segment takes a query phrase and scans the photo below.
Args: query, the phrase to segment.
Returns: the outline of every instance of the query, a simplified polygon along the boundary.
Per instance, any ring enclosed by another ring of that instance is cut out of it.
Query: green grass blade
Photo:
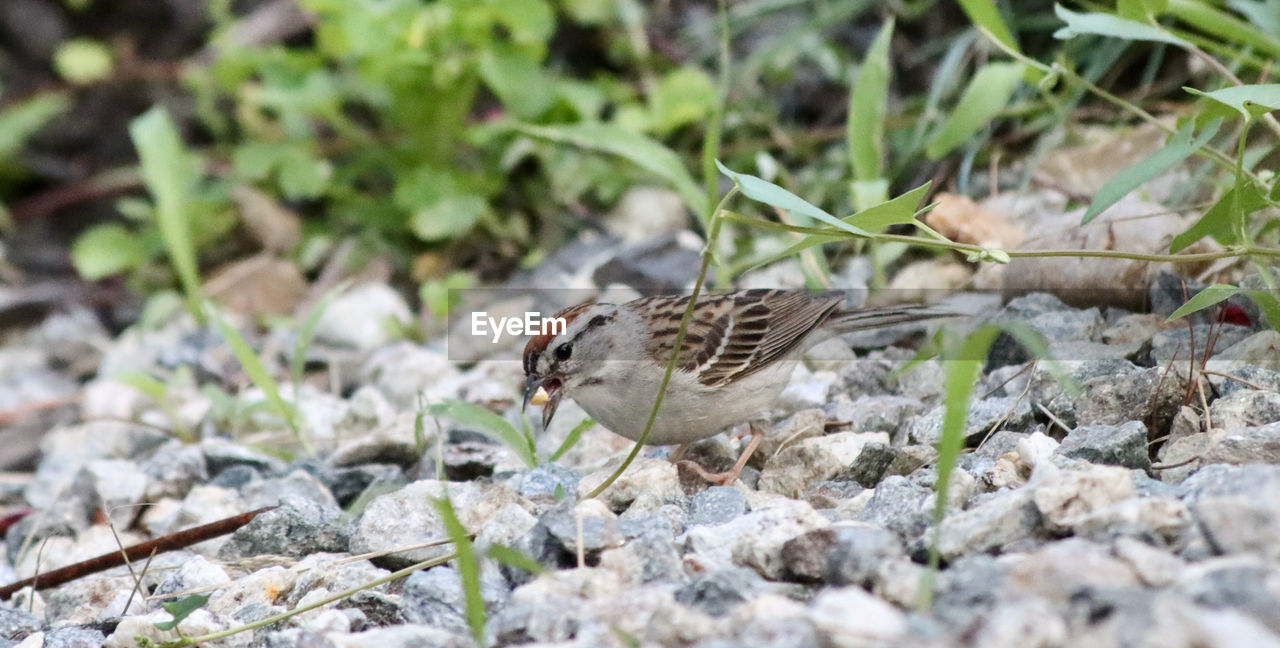
[[[210,594],[196,594],[173,601],[164,603],[160,606],[172,615],[173,619],[169,621],[154,623],[155,627],[160,630],[173,630],[192,613],[207,604]]]
[[[542,565],[514,549],[501,544],[494,543],[490,545],[487,551],[488,556],[503,564],[520,569],[535,575],[540,574],[547,571]]]
[[[530,136],[621,157],[667,181],[682,198],[690,210],[704,219],[709,209],[704,193],[686,169],[680,156],[669,148],[653,139],[616,126],[594,123],[582,123],[552,126],[543,126],[528,124],[516,124],[512,128]]]
[[[1229,244],[1235,242],[1235,233],[1231,225],[1241,216],[1251,214],[1266,205],[1265,199],[1251,180],[1246,181],[1228,191],[1195,222],[1191,227],[1174,237],[1170,244],[1170,253],[1176,253],[1183,250],[1207,236],[1214,236],[1220,243]]]
[[[1205,309],[1229,298],[1240,292],[1240,287],[1223,284],[1216,284],[1205,288],[1192,297],[1169,316],[1166,321],[1171,321]]]
[[[471,427],[504,443],[530,468],[537,467],[537,461],[524,435],[502,417],[482,407],[468,402],[450,399],[442,403],[431,405],[428,409],[430,414],[447,418]]]
[[[441,518],[447,534],[455,545],[456,558],[464,595],[466,620],[477,646],[484,646],[486,618],[485,604],[481,593],[479,567],[469,533],[461,523],[451,502],[447,496],[435,500],[434,504]]]
[[[1099,189],[1082,219],[1082,224],[1090,222],[1108,208],[1144,183],[1166,172],[1192,155],[1208,143],[1217,132],[1222,124],[1222,119],[1215,119],[1205,126],[1193,140],[1194,120],[1189,120],[1174,134],[1166,145],[1127,169],[1114,176]]]
[[[984,28],[998,40],[1014,51],[1021,51],[1012,33],[999,13],[997,3],[986,0],[959,0],[959,4],[964,12],[975,25]]]
[[[926,154],[930,159],[938,160],[968,140],[981,128],[1000,113],[1011,98],[1024,71],[1024,66],[1019,63],[1000,62],[988,64],[979,69],[963,93],[955,109],[927,145]]]
[[[946,358],[944,384],[945,393],[943,427],[938,449],[936,495],[933,519],[933,536],[929,548],[929,568],[923,576],[920,605],[921,609],[927,609],[932,603],[933,580],[939,565],[938,536],[945,513],[949,481],[964,443],[966,425],[972,391],[980,374],[987,352],[1001,330],[997,326],[986,325],[976,330],[962,339],[950,341],[949,352],[944,354]]]
[[[129,132],[140,159],[142,175],[155,203],[157,223],[168,255],[186,295],[189,310],[199,321],[204,321],[197,264],[197,258],[189,220],[189,198],[200,172],[193,157],[187,154],[176,127],[165,110],[157,105],[131,122]]]
[[[1184,22],[1227,43],[1241,44],[1254,48],[1271,57],[1280,56],[1280,39],[1261,32],[1252,25],[1200,0],[1169,0],[1166,12]]]
[[[282,397],[277,383],[260,359],[240,334],[215,311],[210,306],[205,313],[215,324],[252,383],[264,393],[272,409],[283,418],[307,453],[314,454],[309,442],[305,439],[298,426],[296,408]]]
[[[339,283],[324,294],[303,321],[298,331],[290,364],[290,375],[296,393],[301,381],[305,365],[306,353],[313,341],[320,320],[324,313],[333,301],[350,286],[351,281],[347,280]]]
[[[889,47],[894,28],[894,21],[890,18],[884,24],[868,49],[862,65],[857,69],[857,77],[851,92],[846,136],[855,179],[861,181],[871,181],[881,177],[884,152],[884,124],[890,78]]]
[[[567,452],[578,442],[585,431],[595,425],[595,420],[588,418],[582,421],[572,429],[560,446],[551,456],[549,460],[555,462]]]

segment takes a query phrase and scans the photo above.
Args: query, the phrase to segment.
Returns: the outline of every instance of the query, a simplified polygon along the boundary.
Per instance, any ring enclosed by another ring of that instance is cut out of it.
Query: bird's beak
[[[530,404],[543,407],[542,417],[543,429],[546,429],[553,417],[562,396],[562,381],[554,376],[545,377],[536,375],[529,375],[526,379],[525,390],[524,388],[522,412]]]

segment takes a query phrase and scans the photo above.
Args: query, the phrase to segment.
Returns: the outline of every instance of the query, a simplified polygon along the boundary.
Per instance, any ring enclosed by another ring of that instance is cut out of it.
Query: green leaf
[[[996,3],[988,0],[959,0],[959,4],[970,20],[977,26],[986,30],[1013,51],[1020,52],[1019,47],[1012,33],[1001,16]]]
[[[138,236],[121,225],[114,223],[95,225],[79,235],[71,249],[71,259],[78,273],[87,280],[94,281],[139,267],[148,259],[142,243]]]
[[[679,155],[657,141],[616,126],[594,123],[582,123],[566,125],[542,126],[528,124],[515,124],[515,129],[531,136],[575,146],[582,149],[611,154],[625,159],[667,181],[697,216],[705,222],[710,208],[701,189],[689,173]]]
[[[196,594],[173,601],[164,603],[160,606],[166,611],[173,615],[173,620],[153,624],[157,629],[166,631],[174,629],[193,612],[207,604],[210,594]]]
[[[870,233],[837,218],[788,191],[774,184],[752,175],[739,173],[730,170],[717,160],[716,165],[721,172],[735,181],[744,195],[751,199],[785,210],[804,224],[808,224],[811,219],[816,219],[862,238],[871,238]]]
[[[1223,284],[1216,284],[1205,288],[1192,297],[1169,316],[1166,321],[1172,321],[1207,308],[1227,299],[1240,292],[1240,287]]]
[[[705,122],[717,103],[717,92],[714,84],[707,74],[689,65],[674,70],[659,80],[650,98],[652,128],[659,134],[666,135],[687,124]]]
[[[300,147],[291,147],[284,150],[278,159],[279,169],[278,179],[281,190],[286,198],[293,200],[313,199],[322,195],[333,175],[333,169],[328,161],[316,158],[308,151]]]
[[[200,171],[194,159],[186,153],[175,126],[164,108],[156,106],[132,121],[129,128],[130,136],[139,155],[142,174],[156,205],[156,216],[166,251],[187,296],[188,308],[197,319],[203,319],[196,253],[191,233],[189,218],[190,210],[189,197],[194,190]]]
[[[538,118],[555,102],[556,85],[540,63],[522,48],[496,43],[480,53],[478,69],[487,86],[498,96],[504,106],[520,119],[531,120]]]
[[[979,69],[964,91],[956,107],[944,124],[936,133],[926,147],[928,158],[938,160],[966,141],[998,114],[1006,106],[1023,74],[1023,65],[1019,63],[1000,62],[988,64]]]
[[[485,645],[484,639],[486,619],[485,605],[480,586],[479,564],[475,555],[469,533],[461,523],[451,502],[447,497],[435,499],[435,505],[447,534],[454,543],[457,563],[463,590],[467,623],[478,646]]]
[[[912,224],[916,222],[915,215],[921,203],[931,187],[931,181],[890,200],[863,210],[842,219],[850,224],[868,231],[880,231],[892,225],[901,224]]]
[[[1270,327],[1280,333],[1280,299],[1272,292],[1261,290],[1245,290],[1244,294],[1257,304],[1267,319]]]
[[[1163,42],[1190,49],[1190,43],[1160,28],[1139,22],[1104,13],[1077,13],[1055,4],[1054,13],[1067,24],[1054,33],[1054,37],[1063,40],[1068,40],[1082,34],[1091,34],[1130,40]]]
[[[556,461],[572,448],[579,440],[584,432],[594,426],[596,422],[592,419],[588,418],[582,421],[572,429],[560,446],[551,456],[549,461]]]
[[[1249,23],[1256,26],[1262,37],[1280,40],[1280,0],[1228,0],[1227,5],[1231,8],[1245,17]]]
[[[445,196],[414,212],[409,223],[410,230],[422,241],[430,242],[452,240],[469,232],[479,220],[492,212],[487,200],[480,196],[463,194]]]
[[[868,49],[862,64],[857,70],[857,77],[852,89],[847,124],[847,138],[855,179],[859,181],[868,182],[879,179],[882,173],[884,154],[884,123],[891,70],[889,63],[888,51],[894,28],[894,21],[890,18],[884,24]]]
[[[47,122],[68,109],[69,102],[65,94],[50,94],[37,95],[9,106],[0,113],[0,159],[11,157],[21,149],[29,138],[45,126]]]
[[[541,574],[547,570],[541,564],[510,547],[496,543],[492,543],[487,550],[488,556],[503,564],[520,569],[535,575]]]
[[[1112,178],[1099,189],[1082,219],[1082,224],[1088,223],[1133,190],[1149,180],[1166,172],[1192,155],[1209,142],[1219,129],[1222,123],[1222,119],[1215,119],[1205,126],[1193,140],[1194,120],[1187,120],[1181,128],[1173,135],[1165,146]]]
[[[1228,191],[1188,229],[1174,237],[1170,246],[1170,253],[1176,253],[1188,247],[1206,236],[1234,239],[1234,234],[1231,227],[1232,223],[1262,208],[1267,203],[1252,180],[1246,179],[1244,183]],[[1219,240],[1226,244],[1231,240]]]
[[[1207,98],[1234,109],[1240,113],[1244,119],[1251,120],[1271,111],[1280,109],[1280,84],[1257,84],[1229,87],[1209,92],[1205,92],[1189,87],[1183,87],[1189,93]]]
[[[434,415],[448,418],[497,439],[508,445],[525,464],[531,468],[537,467],[537,461],[534,453],[527,440],[513,425],[500,416],[477,405],[463,401],[451,399],[429,407],[429,412]]]
[[[1210,3],[1199,0],[1168,0],[1167,14],[1195,27],[1200,31],[1210,34],[1228,43],[1251,47],[1272,57],[1280,56],[1280,38],[1265,34],[1250,24],[1217,8]]]
[[[56,50],[54,56],[54,67],[60,77],[73,84],[86,84],[106,78],[111,74],[113,63],[110,49],[100,41],[84,38],[75,38],[63,42]]]

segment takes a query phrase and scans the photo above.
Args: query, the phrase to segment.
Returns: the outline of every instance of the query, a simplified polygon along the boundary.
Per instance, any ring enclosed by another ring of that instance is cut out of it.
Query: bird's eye
[[[569,359],[572,354],[572,346],[568,343],[563,343],[556,348],[554,352],[556,358],[561,361]]]

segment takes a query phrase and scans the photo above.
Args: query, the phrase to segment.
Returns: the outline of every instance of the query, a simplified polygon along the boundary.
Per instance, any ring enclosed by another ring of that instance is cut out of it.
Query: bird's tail
[[[918,306],[897,306],[846,311],[840,310],[833,313],[823,325],[837,333],[844,333],[892,326],[926,320],[961,316],[961,313],[952,312],[925,305]]]

